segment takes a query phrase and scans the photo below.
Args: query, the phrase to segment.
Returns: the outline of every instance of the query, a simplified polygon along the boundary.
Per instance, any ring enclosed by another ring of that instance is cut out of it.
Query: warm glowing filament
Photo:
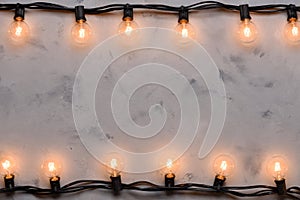
[[[112,160],[111,158],[110,165],[112,169],[113,169],[112,174],[113,177],[117,177],[118,173],[117,170],[118,166],[118,162],[117,159],[113,158]]]
[[[220,167],[222,171],[222,172],[226,170],[227,168],[227,162],[226,161],[222,161]]]
[[[116,169],[118,166],[118,164],[117,159],[112,159],[110,163],[110,165],[112,169]]]
[[[133,29],[128,23],[124,32],[127,36],[131,35],[131,33],[133,30]]]
[[[277,174],[276,177],[277,180],[281,180],[282,179],[281,174],[282,169],[281,168],[280,162],[275,162],[274,169],[274,170],[276,173]]]
[[[281,169],[280,162],[275,162],[274,169],[274,171],[278,173],[279,172],[281,172]]]
[[[170,170],[172,168],[173,164],[172,160],[170,159],[168,159],[166,163],[166,167]]]
[[[244,35],[244,36],[248,38],[251,37],[251,29],[247,26],[246,26],[243,31]]]
[[[297,26],[293,25],[292,32],[293,37],[294,36],[298,36],[299,34],[299,30]]]
[[[11,165],[10,161],[6,160],[3,162],[2,163],[3,170],[4,169],[8,171],[11,166]]]
[[[49,172],[53,172],[56,171],[55,163],[53,162],[49,162],[48,165]]]
[[[183,38],[188,38],[188,30],[185,28],[183,28],[181,33]]]
[[[85,38],[86,33],[85,35],[85,29],[81,28],[79,31],[79,37],[81,38]]]
[[[23,30],[22,27],[18,26],[16,29],[15,34],[16,36],[20,37],[22,33]]]

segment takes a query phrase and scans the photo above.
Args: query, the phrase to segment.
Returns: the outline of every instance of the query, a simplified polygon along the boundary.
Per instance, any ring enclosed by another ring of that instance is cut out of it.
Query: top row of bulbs
[[[238,37],[243,44],[250,44],[256,41],[257,37],[257,30],[255,24],[251,20],[249,9],[249,7],[246,3],[245,5],[240,5],[240,17],[241,21],[237,33]],[[72,28],[71,33],[73,40],[77,43],[82,45],[87,44],[91,40],[92,30],[86,21],[84,6],[75,6],[75,12],[76,24]],[[25,21],[24,23],[25,8],[21,4],[17,4],[15,12],[14,21],[10,26],[9,30],[10,36],[15,42],[21,42],[28,38],[29,34],[29,27]],[[300,25],[297,19],[298,19],[296,6],[291,4],[287,9],[287,19],[288,23],[285,27],[284,32],[286,38],[290,43],[295,44],[300,44]],[[189,12],[183,5],[179,12],[178,24],[175,29],[180,38],[185,39],[189,38],[194,39],[195,37],[195,32],[193,26],[189,22]],[[119,34],[122,34],[129,37],[132,36],[133,31],[138,28],[137,24],[133,19],[133,9],[128,3],[124,7],[124,12],[123,17],[118,30]]]

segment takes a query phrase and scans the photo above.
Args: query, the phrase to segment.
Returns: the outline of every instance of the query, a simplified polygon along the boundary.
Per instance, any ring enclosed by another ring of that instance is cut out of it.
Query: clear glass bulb
[[[79,44],[87,44],[90,40],[92,36],[92,30],[88,23],[87,23],[83,20],[79,20],[72,28],[71,33],[74,41]]]
[[[221,155],[217,157],[214,162],[213,168],[216,175],[222,177],[222,178],[227,177],[231,175],[235,167],[233,159],[228,155]]]
[[[1,173],[4,177],[9,178],[11,178],[12,177],[14,173],[14,169],[15,165],[13,160],[10,158],[2,158],[0,162],[1,164]]]
[[[59,162],[52,160],[48,160],[43,163],[42,168],[44,172],[45,175],[49,178],[54,181],[55,180],[57,180],[61,173],[62,167],[62,166]]]
[[[179,36],[183,39],[195,39],[195,30],[193,26],[185,20],[183,20],[178,23],[178,24],[175,28],[175,30]]]
[[[123,160],[118,154],[114,153],[113,153],[109,155],[106,160],[106,164],[107,170],[109,174],[111,177],[115,177],[119,176],[121,172],[124,168],[124,164]]]
[[[282,157],[280,156],[276,156],[269,160],[267,167],[267,170],[270,175],[275,178],[275,180],[279,181],[284,179],[288,170],[287,163],[285,159]]]
[[[248,44],[254,42],[257,38],[257,29],[254,23],[252,23],[250,19],[246,19],[240,22],[239,28],[237,33],[240,40],[242,42],[245,44]]]
[[[25,21],[21,18],[17,18],[10,24],[9,31],[9,35],[12,40],[16,42],[22,42],[26,40],[29,36],[29,27]]]
[[[284,31],[286,37],[288,41],[294,44],[299,44],[300,42],[300,23],[294,18],[292,18],[286,25]]]
[[[174,164],[172,160],[173,159],[168,159],[166,162],[166,173],[164,174],[168,175],[166,176],[170,178],[174,176],[174,171],[173,167],[174,169]]]
[[[135,29],[136,30],[138,28],[138,24],[136,22],[129,18],[125,19],[120,23],[120,24],[118,28],[118,33],[121,34],[122,34],[129,37],[130,36],[132,36]]]

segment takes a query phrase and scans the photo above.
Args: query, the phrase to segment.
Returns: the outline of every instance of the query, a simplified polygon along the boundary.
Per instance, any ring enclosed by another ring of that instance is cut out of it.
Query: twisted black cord
[[[240,8],[239,5],[234,5],[226,4],[216,1],[204,1],[196,3],[190,5],[184,6],[186,9],[192,11],[210,9],[223,9],[231,11],[239,11]],[[58,11],[66,11],[75,12],[75,8],[57,4],[45,2],[32,2],[34,3],[22,4],[23,7],[29,9],[36,9]],[[287,10],[288,4],[268,4],[270,5],[249,6],[249,11],[256,13],[264,13],[268,14],[282,12]],[[131,4],[130,6],[135,9],[145,9],[161,11],[178,12],[181,8],[181,6],[173,6],[161,4]],[[111,4],[107,5],[93,8],[85,8],[85,12],[88,14],[99,14],[122,10],[126,4]],[[13,10],[16,8],[17,4],[0,4],[0,10]],[[297,6],[295,10],[300,11],[300,6]]]
[[[167,187],[155,184],[151,182],[147,181],[137,181],[130,183],[126,184],[122,183],[122,189],[125,190],[152,192],[179,191],[190,191],[202,193],[220,194],[229,195],[237,197],[256,197],[272,195],[277,194],[277,188],[273,186],[263,185],[239,186],[217,187],[209,185],[196,183],[190,183],[178,184],[173,187]],[[107,181],[99,180],[76,180],[61,187],[58,191],[54,191],[50,189],[46,189],[33,186],[18,186],[11,188],[4,188],[0,189],[0,193],[5,193],[20,192],[27,193],[38,196],[42,195],[46,196],[69,193],[75,193],[92,190],[99,189],[108,190],[112,190],[111,182]],[[300,187],[296,186],[293,186],[289,188],[288,187],[286,197],[292,199],[300,199],[298,196],[300,195]]]

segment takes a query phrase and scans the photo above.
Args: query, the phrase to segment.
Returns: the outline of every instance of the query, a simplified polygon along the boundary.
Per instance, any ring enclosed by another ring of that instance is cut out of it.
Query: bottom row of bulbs
[[[213,167],[216,174],[213,185],[214,187],[219,188],[223,186],[225,182],[227,177],[230,176],[235,166],[233,159],[228,155],[223,154],[217,157],[214,162]],[[277,188],[281,189],[277,192],[280,194],[284,194],[286,189],[285,184],[285,176],[287,171],[287,167],[286,162],[284,158],[280,156],[274,156],[268,163],[267,167],[267,171],[274,177]],[[110,158],[107,163],[108,170],[110,174],[110,178],[112,182],[112,188],[116,194],[120,191],[122,186],[121,179],[121,173],[124,163],[118,156]],[[46,173],[50,181],[51,190],[55,191],[59,191],[60,187],[60,177],[61,165],[56,161],[52,160],[48,160],[41,166]],[[1,170],[4,177],[5,188],[10,189],[14,188],[14,181],[15,175],[14,169],[15,165],[11,158],[5,158],[1,160]],[[165,163],[164,171],[165,175],[165,187],[174,187],[175,183],[175,167],[173,159],[167,159]]]

